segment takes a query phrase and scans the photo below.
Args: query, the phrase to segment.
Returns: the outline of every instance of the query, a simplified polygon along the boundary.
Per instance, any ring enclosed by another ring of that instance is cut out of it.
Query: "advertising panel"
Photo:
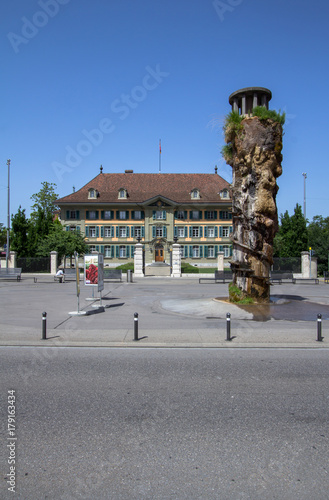
[[[95,255],[85,255],[84,258],[84,279],[85,285],[90,286],[97,286],[98,284],[98,254],[93,254]]]

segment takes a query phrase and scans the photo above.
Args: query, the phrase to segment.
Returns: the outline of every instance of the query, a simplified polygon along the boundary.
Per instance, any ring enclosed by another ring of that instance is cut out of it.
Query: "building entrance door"
[[[155,248],[155,262],[163,262],[164,260],[164,249],[162,245],[157,245]]]

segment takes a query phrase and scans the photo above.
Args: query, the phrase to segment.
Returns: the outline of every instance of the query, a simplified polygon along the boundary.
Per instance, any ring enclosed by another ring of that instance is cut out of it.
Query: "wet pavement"
[[[304,297],[292,295],[272,295],[270,304],[241,305],[237,305],[238,308],[252,315],[252,320],[265,322],[272,319],[276,320],[299,321],[313,321],[319,313],[324,321],[329,319],[329,306],[306,300]]]

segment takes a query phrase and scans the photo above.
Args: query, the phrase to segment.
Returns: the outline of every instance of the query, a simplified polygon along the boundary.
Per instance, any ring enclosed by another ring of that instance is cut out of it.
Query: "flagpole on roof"
[[[159,173],[161,173],[161,138],[159,141]]]

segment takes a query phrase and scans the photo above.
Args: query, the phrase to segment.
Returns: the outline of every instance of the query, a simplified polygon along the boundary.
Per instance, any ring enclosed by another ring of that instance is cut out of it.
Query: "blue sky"
[[[81,187],[99,173],[101,163],[106,173],[132,169],[136,172],[159,172],[159,138],[162,143],[162,173],[212,173],[216,164],[222,177],[231,182],[231,169],[221,157],[220,151],[224,142],[222,130],[224,116],[230,111],[228,96],[236,90],[248,86],[264,86],[272,91],[271,109],[284,110],[287,114],[283,144],[283,175],[277,180],[279,187],[277,202],[279,214],[288,210],[291,215],[297,202],[303,206],[304,194],[303,172],[307,172],[306,191],[306,215],[310,220],[316,215],[329,216],[329,168],[326,150],[328,139],[328,24],[329,4],[323,0],[277,1],[251,0],[76,0],[16,0],[12,2],[2,2],[0,27],[2,72],[1,117],[0,222],[7,224],[7,159],[11,158],[11,213],[16,213],[20,204],[30,214],[31,195],[39,191],[43,181],[56,183],[59,196],[64,196]]]

